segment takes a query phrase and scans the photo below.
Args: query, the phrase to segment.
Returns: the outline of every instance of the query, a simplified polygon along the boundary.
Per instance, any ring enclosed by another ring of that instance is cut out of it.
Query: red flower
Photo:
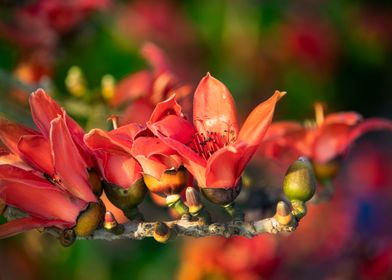
[[[216,188],[231,189],[237,185],[242,172],[259,145],[271,121],[276,103],[285,93],[277,91],[271,98],[255,108],[247,118],[240,131],[238,128],[234,101],[226,86],[208,74],[200,82],[194,96],[193,111],[194,127],[189,122],[178,116],[169,116],[148,126],[164,142],[182,156],[185,166],[196,179],[201,188]]]
[[[110,183],[114,184],[125,189],[129,188],[138,180],[142,178],[141,167],[137,161],[131,156],[131,150],[135,135],[142,129],[138,124],[128,124],[130,125],[123,126],[111,131],[106,131],[99,129],[94,129],[85,135],[84,141],[91,151],[95,156],[100,172],[105,180]]]
[[[0,158],[0,198],[8,204],[25,211],[31,217],[10,222],[0,227],[0,237],[4,237],[33,228],[49,226],[56,226],[61,228],[74,226],[79,213],[86,208],[89,202],[98,203],[89,183],[88,166],[91,159],[85,152],[85,147],[82,141],[83,131],[43,90],[38,90],[31,95],[30,102],[33,119],[38,128],[39,132],[17,124],[12,123],[5,119],[0,119],[0,139],[12,155],[6,155]]]
[[[115,106],[119,106],[131,100],[132,104],[128,105],[121,119],[122,124],[133,122],[138,122],[142,123],[146,122],[153,111],[156,104],[164,100],[175,92],[178,99],[185,102],[191,88],[187,85],[180,85],[173,73],[170,70],[169,64],[162,50],[150,43],[144,45],[141,52],[143,57],[150,63],[153,71],[140,71],[125,78],[118,84],[116,91],[111,101],[111,105]]]
[[[392,122],[386,119],[374,118],[363,120],[361,116],[354,112],[346,112],[330,114],[324,120],[323,112],[318,109],[318,115],[316,124],[304,125],[294,122],[281,122],[273,123],[268,131],[263,143],[264,149],[263,151],[266,155],[276,159],[288,152],[292,152],[295,158],[301,155],[307,156],[311,160],[316,163],[326,163],[343,155],[354,141],[365,133],[376,130],[392,130]]]

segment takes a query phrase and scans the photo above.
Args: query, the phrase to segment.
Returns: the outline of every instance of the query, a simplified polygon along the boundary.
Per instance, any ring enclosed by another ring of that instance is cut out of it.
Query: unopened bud
[[[181,193],[181,192],[185,187],[188,181],[189,174],[187,170],[182,166],[177,169],[171,169],[165,170],[159,179],[152,176],[148,174],[144,174],[144,181],[147,187],[151,192],[164,196]]]
[[[293,220],[293,216],[289,207],[285,202],[281,201],[279,202],[278,203],[276,209],[276,213],[274,217],[279,223],[283,225],[287,225],[290,224]]]
[[[203,205],[201,202],[200,196],[198,191],[194,188],[192,187],[188,187],[186,190],[186,201],[188,205],[189,209],[189,211],[192,215],[196,215],[203,207]]]
[[[302,218],[306,215],[307,211],[307,209],[306,205],[303,201],[293,200],[291,202],[293,209],[292,213],[297,219],[301,219]]]
[[[75,66],[72,66],[69,70],[65,80],[65,84],[67,88],[68,91],[73,95],[77,97],[79,97],[83,96],[86,92],[87,91],[85,78],[82,71],[79,67]]]
[[[103,96],[105,100],[109,100],[114,96],[115,88],[115,80],[113,76],[108,74],[103,76],[101,82],[101,86],[102,96]]]
[[[324,180],[329,180],[335,177],[339,170],[340,165],[340,161],[337,159],[324,163],[312,162],[315,174],[317,179],[321,182],[326,181]]]
[[[113,233],[117,235],[122,234],[124,231],[124,226],[121,224],[120,223],[119,225],[111,211],[106,211],[104,221],[103,226],[105,229],[106,230]]]
[[[285,176],[283,184],[283,190],[285,194],[291,201],[296,200],[305,202],[312,198],[315,192],[316,186],[316,182],[314,173],[310,162],[305,157],[301,157],[292,164],[288,169]]]
[[[154,229],[153,236],[156,241],[161,243],[165,243],[170,239],[171,235],[171,230],[165,223],[161,222],[157,222],[154,227]]]
[[[142,214],[138,211],[137,206],[143,201],[147,191],[147,190],[142,177],[134,183],[134,184],[127,188],[120,187],[114,184],[103,181],[104,190],[107,197],[111,203],[122,210],[128,219],[132,220],[137,219],[143,219]]]
[[[234,201],[239,194],[242,188],[242,179],[240,179],[236,186],[231,186],[227,188],[216,188],[200,187],[201,191],[203,194],[210,202],[223,206],[230,204]]]
[[[187,206],[185,205],[181,199],[181,196],[178,194],[171,194],[173,195],[168,195],[166,198],[166,203],[168,207],[170,207],[175,210],[181,216],[189,212],[189,210]]]
[[[75,227],[72,229],[74,230],[76,235],[81,237],[85,237],[90,235],[93,233],[100,223],[104,215],[105,211],[103,204],[99,203],[89,203],[87,209],[80,213]]]

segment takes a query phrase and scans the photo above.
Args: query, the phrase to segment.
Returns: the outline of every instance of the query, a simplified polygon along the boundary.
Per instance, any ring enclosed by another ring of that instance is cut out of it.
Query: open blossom
[[[120,127],[111,131],[106,131],[99,129],[94,129],[85,136],[85,142],[94,154],[96,158],[102,174],[105,180],[115,184],[123,188],[128,188],[143,177],[150,176],[159,181],[166,172],[178,170],[182,165],[182,160],[175,150],[169,147],[158,138],[154,136],[147,126],[140,124],[132,123]],[[174,96],[162,102],[158,103],[150,117],[149,123],[153,123],[171,116],[179,116],[181,113],[181,108],[176,102]],[[159,193],[170,193],[170,188],[173,192],[174,185],[166,186],[159,183],[153,191]]]
[[[328,115],[324,118],[321,114],[315,125],[305,125],[295,122],[278,122],[271,125],[264,140],[263,146],[267,148],[264,150],[265,154],[277,159],[286,152],[291,152],[296,153],[295,157],[302,155],[306,156],[314,162],[321,163],[325,163],[335,159],[345,153],[353,142],[359,137],[368,132],[378,130],[392,130],[392,122],[386,119],[374,118],[363,120],[360,114],[353,112],[342,112]]]
[[[240,130],[238,128],[235,105],[232,96],[226,87],[208,73],[200,82],[194,95],[193,112],[193,126],[189,121],[177,116],[171,116],[149,125],[151,129],[164,142],[182,156],[185,166],[193,175],[201,188],[217,188],[228,189],[236,187],[244,169],[259,145],[272,119],[275,105],[285,93],[277,91],[271,98],[257,106],[248,117]]]
[[[85,148],[82,143],[83,131],[43,90],[38,90],[30,96],[30,102],[33,119],[39,130],[37,131],[9,121],[5,119],[0,119],[0,139],[9,152],[0,156],[0,198],[7,204],[25,211],[29,217],[12,221],[0,226],[0,237],[4,237],[33,228],[52,226],[62,229],[75,226],[80,212],[84,211],[89,203],[98,203],[89,181],[88,169],[91,165],[91,158],[85,153]]]
[[[124,104],[130,102],[120,120],[122,125],[133,122],[138,122],[143,123],[147,121],[152,113],[156,104],[171,96],[175,91],[178,101],[187,103],[187,97],[191,91],[189,85],[181,85],[171,70],[168,62],[164,54],[161,49],[151,43],[146,43],[142,49],[141,54],[149,63],[152,67],[152,71],[143,70],[130,75],[119,82],[114,95],[111,101],[111,105],[116,107]]]

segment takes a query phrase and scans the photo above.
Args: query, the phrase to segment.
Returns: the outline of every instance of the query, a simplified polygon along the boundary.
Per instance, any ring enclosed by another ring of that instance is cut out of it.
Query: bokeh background
[[[390,1],[319,0],[279,1],[237,1],[199,0],[177,1],[51,0],[0,0],[0,115],[32,126],[27,102],[29,93],[42,86],[76,119],[88,130],[94,127],[109,128],[106,118],[113,113],[121,113],[127,108],[111,106],[110,96],[105,96],[105,87],[138,71],[151,68],[139,50],[149,41],[163,50],[177,79],[194,88],[207,71],[226,84],[236,100],[240,116],[244,117],[254,106],[272,94],[275,89],[287,91],[287,95],[278,106],[275,120],[301,120],[313,118],[313,103],[323,101],[328,112],[354,110],[366,117],[392,118],[392,6]],[[178,239],[162,246],[153,240],[115,242],[79,241],[70,248],[63,248],[52,237],[33,232],[0,241],[0,279],[265,279],[392,279],[392,134],[385,132],[365,134],[351,149],[335,181],[336,191],[331,201],[309,207],[309,213],[295,233],[279,236],[260,236],[252,239],[232,238]],[[279,186],[286,166],[260,160],[253,161],[247,175],[251,186],[246,193],[259,194],[260,200],[248,201],[248,208],[264,206],[266,215]],[[147,199],[143,206],[151,218],[166,212]],[[81,95],[69,81],[73,76],[83,88]]]

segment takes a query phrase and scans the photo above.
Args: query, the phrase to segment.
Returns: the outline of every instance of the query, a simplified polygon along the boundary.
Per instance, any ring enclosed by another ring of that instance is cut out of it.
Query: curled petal
[[[150,134],[152,136],[151,132],[149,132],[146,126],[139,123],[129,123],[129,124],[121,126],[118,128],[110,131],[109,134],[126,141],[132,141],[137,137],[141,136],[142,135]]]
[[[198,132],[207,134],[206,131],[222,133],[225,131],[233,131],[234,135],[232,136],[237,136],[238,130],[235,103],[232,96],[224,84],[214,78],[208,73],[200,82],[194,94],[193,113],[193,118],[195,126]]]
[[[10,237],[15,235],[29,230],[34,229],[45,227],[49,227],[53,226],[58,227],[63,229],[68,227],[72,227],[74,224],[59,220],[46,220],[33,217],[25,217],[27,218],[22,218],[10,221],[4,224],[0,225],[0,239]]]
[[[59,116],[51,122],[50,137],[50,142],[53,155],[53,161],[56,173],[61,178],[63,187],[67,189],[73,195],[87,202],[96,202],[97,200],[92,191],[88,181],[87,167],[79,151],[72,138],[64,119],[60,116]]]
[[[161,120],[165,117],[169,115],[173,115],[180,116],[181,114],[181,106],[177,103],[176,98],[177,97],[173,94],[172,96],[165,100],[157,104],[151,116],[149,121],[150,123],[154,123]]]
[[[292,121],[283,121],[281,122],[276,122],[271,124],[268,129],[263,139],[263,144],[265,140],[266,141],[278,139],[294,132],[300,131],[304,131],[302,124]]]
[[[4,118],[0,117],[0,139],[7,148],[13,153],[20,156],[21,154],[17,146],[20,139],[23,135],[39,135],[36,131],[21,125],[11,122],[8,120]]]
[[[329,124],[340,123],[352,126],[358,123],[363,119],[361,115],[355,112],[339,112],[341,113],[336,113],[330,114],[326,117],[323,123],[324,124]]]
[[[230,188],[235,187],[243,171],[243,167],[240,166],[241,160],[246,149],[246,144],[244,143],[234,145],[230,145],[223,148],[214,153],[209,159],[206,171],[206,185],[200,187],[217,188]]]
[[[85,135],[84,140],[89,149],[94,151],[100,149],[108,151],[121,152],[131,154],[132,141],[130,135],[126,140],[127,135],[123,132],[116,135],[113,131],[109,132],[99,129],[92,129],[89,133]]]
[[[44,173],[46,173],[51,176],[54,174],[54,168],[52,160],[52,155],[49,140],[40,135],[26,135],[21,137],[20,142],[19,140],[18,148],[23,155],[23,159],[28,163],[36,167]]]
[[[381,131],[383,130],[387,131],[392,132],[392,121],[391,121],[387,119],[377,118],[371,118],[365,120],[356,126],[350,133],[349,140],[348,138],[348,143],[350,144],[363,135],[369,132],[376,131]]]
[[[149,123],[148,128],[156,135],[162,135],[173,139],[185,144],[189,144],[193,140],[193,136],[194,136],[196,132],[192,124],[188,121],[181,117],[174,115],[170,115],[155,123]]]
[[[153,79],[152,75],[147,71],[140,71],[125,78],[117,85],[115,93],[113,97],[110,101],[112,106],[118,106],[127,101],[141,98],[147,95],[151,90]]]
[[[171,155],[175,154],[175,151],[165,144],[161,139],[153,137],[138,137],[134,142],[132,146],[131,152],[133,156],[141,155],[146,157],[150,157],[154,155]]]

